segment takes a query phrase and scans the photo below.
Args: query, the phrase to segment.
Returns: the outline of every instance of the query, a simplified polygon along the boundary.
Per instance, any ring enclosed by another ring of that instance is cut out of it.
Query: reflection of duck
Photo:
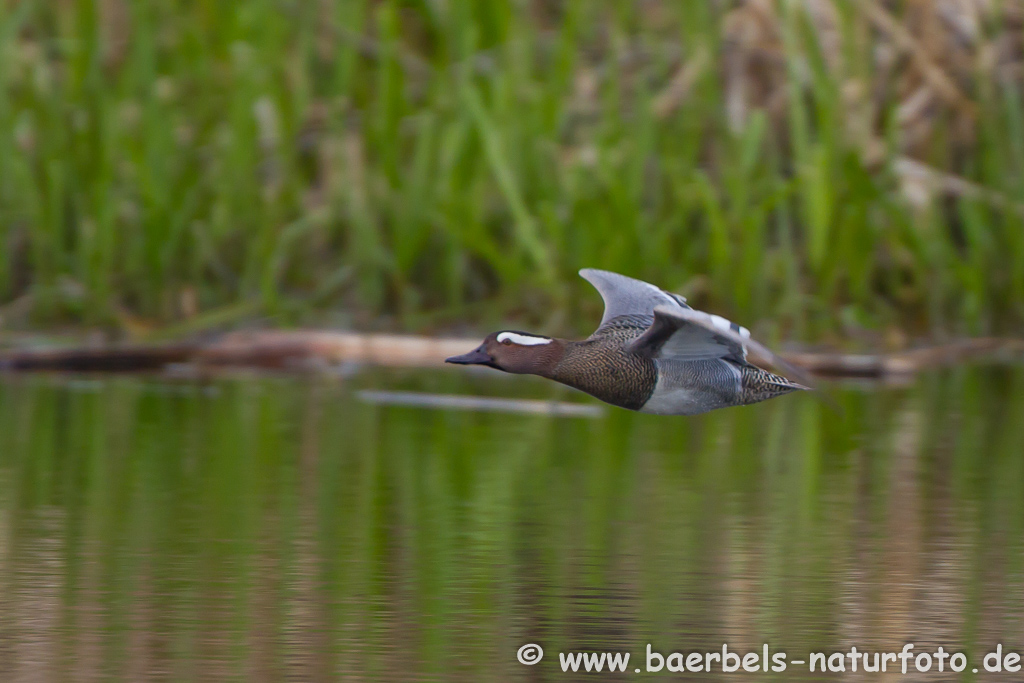
[[[476,350],[447,359],[448,363],[484,365],[511,373],[540,375],[581,390],[608,403],[629,409],[658,414],[697,414],[724,407],[752,404],[806,387],[746,362],[748,348],[775,366],[789,367],[751,337],[748,330],[720,317],[691,309],[682,296],[668,293],[649,283],[606,271],[584,268],[579,274],[595,286],[605,301],[605,311],[599,328],[588,338],[581,341],[564,340],[515,331],[501,331],[490,334]]]

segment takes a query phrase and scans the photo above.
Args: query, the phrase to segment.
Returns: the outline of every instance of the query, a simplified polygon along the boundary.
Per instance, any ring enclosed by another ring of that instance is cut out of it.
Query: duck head
[[[563,352],[561,341],[553,338],[516,331],[499,331],[488,336],[479,347],[467,353],[445,359],[447,363],[470,365],[483,365],[507,372],[518,374],[544,374],[557,363]]]

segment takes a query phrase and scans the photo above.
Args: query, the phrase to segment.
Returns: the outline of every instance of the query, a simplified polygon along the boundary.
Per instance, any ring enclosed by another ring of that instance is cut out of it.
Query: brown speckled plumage
[[[740,404],[745,405],[763,401],[806,388],[785,378],[750,364],[741,367],[741,381]]]
[[[651,358],[628,351],[628,344],[641,335],[646,328],[637,325],[635,320],[624,317],[611,322],[586,340],[567,343],[563,357],[547,377],[573,387],[614,405],[633,410],[639,410],[652,394],[657,381],[657,370],[654,362]]]

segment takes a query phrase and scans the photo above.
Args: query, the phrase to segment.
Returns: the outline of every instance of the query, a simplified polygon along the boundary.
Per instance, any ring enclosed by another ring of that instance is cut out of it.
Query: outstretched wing
[[[587,268],[579,271],[579,274],[596,288],[604,300],[605,309],[599,329],[611,320],[621,316],[644,316],[649,318],[654,315],[655,307],[664,306],[670,309],[689,310],[684,297],[674,294],[668,293],[653,285],[646,282],[608,271]]]
[[[654,308],[654,321],[648,329],[632,343],[631,350],[656,358],[684,360],[696,360],[720,358],[742,363],[746,361],[748,350],[763,362],[773,366],[808,386],[813,386],[812,380],[803,372],[795,368],[759,343],[751,339],[749,331],[721,317],[687,308],[659,306]]]

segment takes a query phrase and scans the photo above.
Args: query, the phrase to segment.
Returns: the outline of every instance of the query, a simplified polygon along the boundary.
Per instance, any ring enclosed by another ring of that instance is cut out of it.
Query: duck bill
[[[494,359],[485,351],[483,345],[474,350],[464,354],[447,358],[445,362],[447,363],[467,365],[484,365],[496,368]]]

